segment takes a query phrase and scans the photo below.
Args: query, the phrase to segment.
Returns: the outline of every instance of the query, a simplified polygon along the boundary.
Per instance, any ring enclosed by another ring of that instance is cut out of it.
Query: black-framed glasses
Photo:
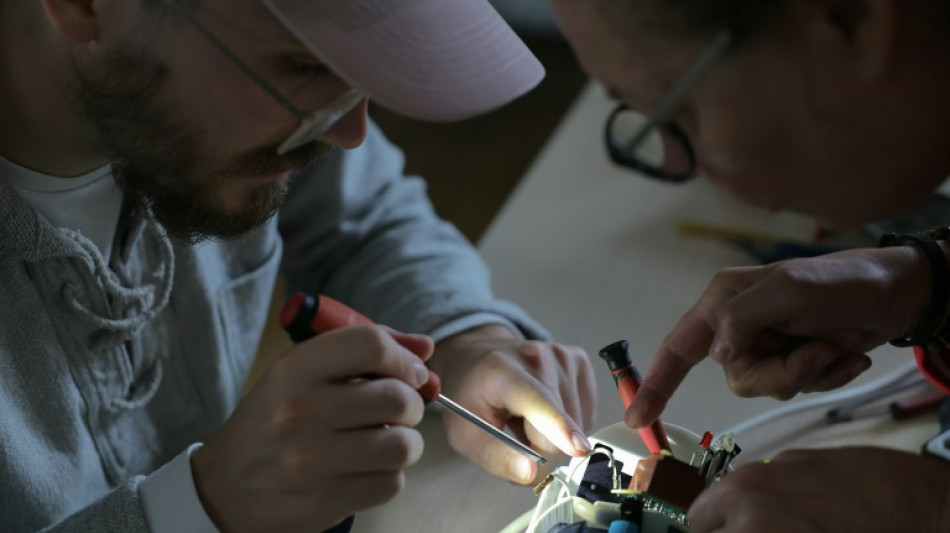
[[[695,84],[722,55],[733,42],[734,32],[731,28],[719,32],[706,46],[653,112],[649,115],[620,104],[609,116],[605,130],[605,142],[610,157],[617,164],[637,171],[647,176],[668,182],[681,183],[693,177],[696,171],[695,153],[687,135],[670,117],[672,113]]]
[[[367,96],[354,88],[343,93],[324,108],[308,113],[301,110],[235,54],[195,17],[189,8],[180,4],[177,0],[165,0],[165,4],[174,9],[193,26],[245,74],[299,121],[299,127],[277,147],[277,154],[282,155],[292,150],[315,140],[330,129],[337,122],[359,104]]]

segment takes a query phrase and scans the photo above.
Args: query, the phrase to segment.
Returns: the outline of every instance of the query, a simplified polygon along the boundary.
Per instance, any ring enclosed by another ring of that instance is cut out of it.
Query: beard
[[[168,67],[142,47],[132,52],[115,51],[101,57],[93,63],[77,64],[75,102],[85,121],[92,125],[98,136],[97,140],[108,150],[112,159],[112,172],[125,197],[149,213],[163,226],[170,238],[193,245],[205,240],[234,238],[260,226],[274,215],[285,200],[288,185],[285,181],[261,183],[248,190],[236,204],[227,205],[223,199],[224,189],[242,179],[271,175],[308,166],[331,149],[331,144],[314,141],[281,156],[276,154],[276,145],[264,147],[244,154],[227,163],[214,162],[204,155],[213,151],[204,149],[199,131],[186,120],[176,119],[176,108],[162,101],[162,89],[169,77]]]

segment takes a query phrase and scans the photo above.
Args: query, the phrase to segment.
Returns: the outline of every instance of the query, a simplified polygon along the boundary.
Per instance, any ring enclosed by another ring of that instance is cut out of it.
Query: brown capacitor
[[[654,454],[639,461],[628,488],[641,492],[684,511],[688,509],[691,504],[706,486],[697,469],[684,462],[678,460],[671,456]]]

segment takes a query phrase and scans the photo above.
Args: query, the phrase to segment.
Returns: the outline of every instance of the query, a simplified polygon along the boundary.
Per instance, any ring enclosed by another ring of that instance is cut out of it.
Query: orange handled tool
[[[620,396],[625,408],[629,407],[637,393],[641,380],[640,376],[629,355],[629,344],[625,339],[612,344],[600,350],[599,356],[606,361],[616,384]],[[661,421],[658,419],[649,426],[638,430],[641,438],[651,453],[658,454],[663,450],[672,451],[664,428]]]
[[[280,323],[295,343],[303,341],[331,330],[350,326],[374,324],[371,320],[340,302],[323,295],[316,297],[302,293],[295,293],[284,306],[280,314]],[[540,454],[440,393],[441,385],[439,377],[430,370],[429,379],[418,391],[426,403],[435,402],[462,417],[497,439],[540,464],[544,464],[548,461]]]
[[[296,293],[288,301],[283,308],[280,316],[280,322],[283,328],[287,331],[293,342],[297,343],[331,330],[349,326],[373,324],[370,319],[338,301],[322,295],[316,298],[303,293]],[[433,371],[429,370],[429,379],[418,391],[426,403],[437,401],[440,394],[441,384],[440,379]]]

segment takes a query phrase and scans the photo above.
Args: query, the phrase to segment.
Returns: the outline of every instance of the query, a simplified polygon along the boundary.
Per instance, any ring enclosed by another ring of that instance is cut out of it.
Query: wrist
[[[924,252],[915,246],[901,246],[888,249],[886,253],[893,255],[894,261],[900,263],[899,273],[892,288],[895,298],[887,304],[893,309],[902,309],[902,323],[896,332],[898,338],[909,338],[920,328],[922,320],[929,310],[931,295],[931,275],[927,257]]]
[[[446,338],[437,343],[437,347],[442,345],[446,345],[459,342],[467,343],[476,340],[520,340],[521,337],[517,334],[509,327],[502,324],[492,323],[478,326],[468,329]]]
[[[198,495],[190,459],[194,452],[201,447],[201,443],[194,443],[169,462],[150,474],[139,486],[139,496],[149,530],[155,533],[165,533],[185,531],[195,533],[216,533],[220,530],[208,515]]]
[[[948,303],[944,314],[937,329],[934,340],[936,343],[935,347],[945,347],[950,346],[950,320],[950,297],[948,297]],[[937,243],[944,255],[946,261],[950,266],[950,242],[948,242],[948,233],[941,234]]]
[[[190,463],[193,481],[198,500],[204,509],[207,516],[220,530],[224,531],[225,527],[220,513],[209,494],[208,486],[208,473],[210,469],[208,461],[209,453],[209,449],[206,445],[193,451],[190,458]]]
[[[463,349],[467,349],[480,344],[496,344],[503,342],[519,341],[523,339],[509,327],[501,324],[493,323],[474,327],[455,334],[436,343],[434,355],[427,364],[440,375],[444,372],[439,367],[443,366],[452,359],[452,355],[439,356],[444,354],[456,353]]]
[[[897,308],[905,310],[900,336],[892,340],[891,344],[901,347],[914,346],[926,346],[940,341],[940,333],[947,318],[950,298],[950,261],[948,257],[947,239],[950,234],[949,228],[942,228],[930,232],[899,235],[889,234],[881,237],[880,247],[896,250],[898,254],[909,254],[911,259],[909,270],[897,278],[899,282],[895,294],[902,298]]]

